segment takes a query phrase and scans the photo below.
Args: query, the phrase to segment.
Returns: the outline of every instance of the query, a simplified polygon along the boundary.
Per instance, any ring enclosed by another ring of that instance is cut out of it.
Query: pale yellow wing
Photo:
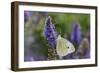
[[[57,43],[56,48],[57,54],[60,56],[65,56],[69,54],[70,53],[74,52],[75,50],[74,46],[67,40],[63,38],[59,35],[57,39]]]

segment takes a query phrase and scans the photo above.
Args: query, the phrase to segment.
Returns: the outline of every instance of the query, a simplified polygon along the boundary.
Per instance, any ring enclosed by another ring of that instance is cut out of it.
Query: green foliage
[[[81,30],[84,34],[85,32],[89,31],[90,23],[90,17],[89,16],[91,15],[87,14],[80,14],[66,13],[49,13],[48,15],[52,17],[53,23],[55,23],[56,30],[57,32],[62,34],[62,36],[65,35],[67,35],[71,33],[71,24],[74,22],[78,22],[80,24]]]

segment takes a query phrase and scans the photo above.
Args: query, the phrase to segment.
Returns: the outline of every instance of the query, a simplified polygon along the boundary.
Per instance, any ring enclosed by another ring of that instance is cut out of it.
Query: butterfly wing
[[[63,56],[65,56],[69,54],[70,53],[74,52],[75,50],[74,46],[67,40],[63,38],[59,35],[57,39],[57,43],[56,48],[57,54],[62,57]]]
[[[67,46],[68,50],[66,54],[67,55],[74,52],[75,51],[75,47],[74,46],[70,41],[66,40],[67,44],[68,48]]]

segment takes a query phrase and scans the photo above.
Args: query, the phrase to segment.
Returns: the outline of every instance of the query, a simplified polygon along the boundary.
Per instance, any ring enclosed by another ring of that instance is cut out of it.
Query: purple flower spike
[[[54,24],[52,24],[50,15],[46,20],[44,29],[43,34],[44,32],[44,36],[48,43],[49,47],[54,48],[55,48],[57,35],[54,28]]]
[[[24,11],[24,21],[28,21],[30,14],[30,12],[28,11]]]
[[[79,44],[81,40],[81,36],[80,25],[76,23],[73,23],[72,33],[71,36],[71,40],[73,44],[78,45],[79,45]]]

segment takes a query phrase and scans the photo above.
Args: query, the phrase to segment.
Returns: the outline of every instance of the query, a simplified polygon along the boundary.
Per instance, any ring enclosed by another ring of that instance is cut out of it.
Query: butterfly
[[[62,57],[74,52],[75,50],[75,49],[72,43],[66,39],[62,38],[61,35],[58,35],[56,48],[57,56],[58,54],[59,58],[63,58]]]

